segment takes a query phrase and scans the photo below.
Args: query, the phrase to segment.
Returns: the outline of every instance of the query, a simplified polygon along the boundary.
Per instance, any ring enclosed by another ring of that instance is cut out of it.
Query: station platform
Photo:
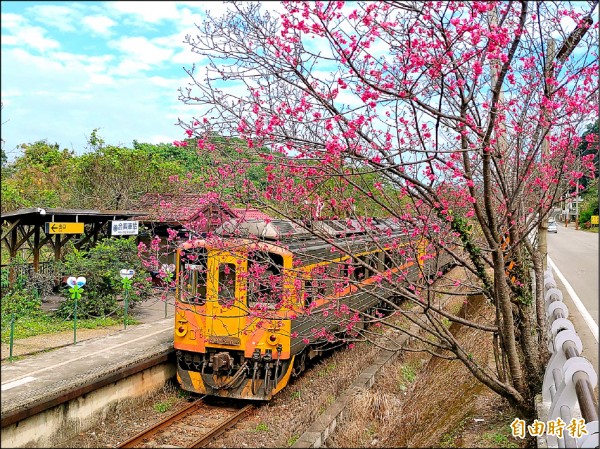
[[[165,360],[173,351],[173,314],[169,317],[130,327],[105,337],[92,339],[38,354],[8,363],[3,363],[1,369],[1,411],[2,427],[87,392],[102,382],[108,383],[131,374],[132,370],[140,370],[140,366],[150,365],[160,358]]]

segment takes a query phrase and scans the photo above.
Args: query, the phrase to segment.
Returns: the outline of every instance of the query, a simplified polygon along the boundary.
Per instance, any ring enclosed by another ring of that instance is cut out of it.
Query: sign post
[[[77,277],[72,276],[67,279],[67,283],[70,287],[69,291],[71,295],[71,299],[74,299],[74,335],[74,344],[76,344],[77,315],[77,300],[81,298],[81,294],[83,291],[83,287],[86,283],[86,278],[81,276]]]
[[[175,265],[173,264],[163,264],[162,267],[166,274],[166,279],[168,284],[168,288],[174,272],[175,270]],[[168,311],[167,308],[168,304],[166,298],[165,300],[165,306],[164,313],[165,311],[164,317],[167,318]]]
[[[122,278],[121,282],[124,290],[124,330],[127,326],[128,304],[129,292],[131,288],[132,284],[132,280],[131,279],[135,273],[135,270],[131,269],[123,269],[119,271]]]

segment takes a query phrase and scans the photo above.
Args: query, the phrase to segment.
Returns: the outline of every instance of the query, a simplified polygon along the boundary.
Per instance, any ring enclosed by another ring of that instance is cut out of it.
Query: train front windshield
[[[180,295],[179,299],[181,302],[202,305],[206,302],[207,282],[207,251],[203,248],[195,248],[197,249],[182,252],[180,260]]]

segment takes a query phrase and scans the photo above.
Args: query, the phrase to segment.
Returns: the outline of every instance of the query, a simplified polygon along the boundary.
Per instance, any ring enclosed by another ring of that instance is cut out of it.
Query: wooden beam
[[[20,226],[18,229],[20,230],[23,237],[22,238],[17,244],[17,250],[27,241],[28,241],[31,236],[34,232],[37,226],[33,225],[26,233],[24,226]]]
[[[2,236],[1,239],[2,240],[6,239],[7,237],[14,228],[18,225],[21,220],[19,217],[17,220],[11,223]]]
[[[92,236],[93,227],[96,224],[92,223],[91,229],[88,230],[88,232],[85,232],[84,236],[75,246],[77,249],[81,249],[81,248],[85,243],[89,241]],[[85,227],[84,230],[85,231]]]
[[[55,262],[56,262],[60,261],[61,257],[61,238],[60,234],[56,234],[55,236],[54,245],[54,258]]]
[[[35,272],[39,272],[39,268],[40,248],[41,250],[40,243],[40,226],[36,225],[34,227],[35,231],[34,232],[34,237],[33,260],[33,267]]]
[[[17,249],[18,249],[16,245],[17,240],[18,236],[17,232],[17,228],[12,228],[11,233],[10,257],[11,260],[16,257]]]

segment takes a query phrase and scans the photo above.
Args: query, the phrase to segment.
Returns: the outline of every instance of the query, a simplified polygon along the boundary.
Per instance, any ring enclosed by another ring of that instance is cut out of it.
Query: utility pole
[[[561,63],[565,61],[576,47],[593,23],[593,20],[591,15],[599,1],[596,0],[590,12],[582,20],[578,26],[574,29],[561,46],[556,55],[556,60]],[[547,268],[547,232],[548,222],[547,215],[544,215],[538,226],[538,248],[542,262],[544,272]],[[545,77],[550,79],[554,77],[554,38],[549,38],[548,45],[546,64],[544,72]],[[548,157],[549,151],[549,143],[546,137],[542,143],[542,160]],[[548,138],[551,128],[550,123],[546,123],[545,134]],[[546,92],[547,97],[551,99],[552,93],[550,86]],[[548,111],[544,110],[544,120],[548,122],[549,118]],[[577,229],[578,207],[578,203],[576,198],[576,227]]]
[[[542,263],[543,271],[547,270],[547,237],[548,219],[547,214],[544,214],[538,226],[538,247]],[[546,65],[544,69],[544,75],[546,79],[551,79],[554,75],[553,65],[554,63],[554,49],[555,43],[553,38],[549,38],[547,45],[547,54]],[[549,136],[551,127],[549,122],[550,118],[548,110],[544,108],[544,121],[547,123],[541,148],[542,153],[541,155],[542,161],[549,156]],[[551,94],[550,90],[553,87],[548,87],[546,93],[547,97],[550,98]]]
[[[575,208],[576,206],[575,221],[575,230],[579,229],[578,222],[579,224],[579,180],[577,180],[576,185]]]

